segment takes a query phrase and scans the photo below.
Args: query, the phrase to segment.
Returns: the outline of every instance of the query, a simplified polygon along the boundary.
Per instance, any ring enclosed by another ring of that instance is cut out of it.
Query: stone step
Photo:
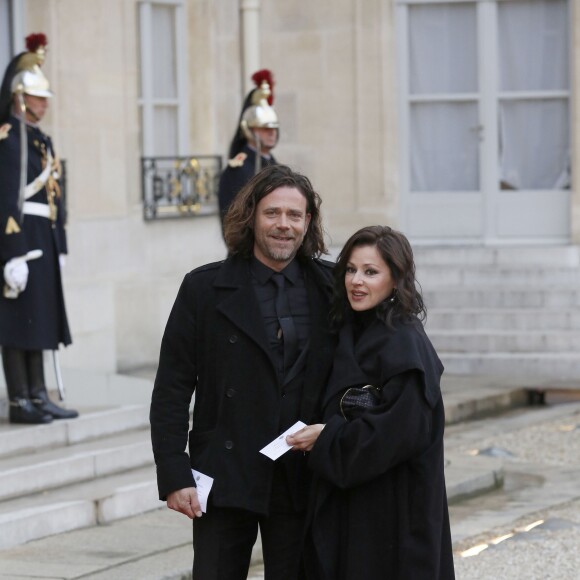
[[[483,330],[543,331],[562,330],[580,330],[580,310],[542,309],[525,308],[487,309],[468,309],[433,308],[428,310],[428,314],[425,327],[428,333],[444,330],[465,330],[474,329]]]
[[[461,309],[466,308],[470,309],[479,308],[497,308],[519,309],[523,308],[569,309],[573,311],[580,309],[580,290],[556,288],[550,289],[542,289],[518,287],[511,288],[499,287],[492,287],[484,289],[459,289],[455,287],[442,288],[435,290],[428,290],[424,292],[423,296],[428,309],[451,308]]]
[[[504,246],[500,247],[462,246],[429,247],[416,245],[413,249],[415,261],[419,268],[425,265],[451,265],[461,263],[479,265],[499,265],[509,266],[526,264],[536,266],[547,266],[580,267],[580,245],[532,246]]]
[[[70,446],[7,457],[0,459],[0,500],[22,496],[64,486],[77,482],[93,480],[97,478],[148,465],[153,465],[153,459],[149,431],[145,429],[114,435],[85,443],[81,443]]]
[[[438,329],[428,333],[437,351],[460,353],[487,353],[491,352],[514,353],[537,352],[555,353],[560,352],[573,352],[580,343],[580,331],[573,331],[563,330],[547,332],[543,331],[521,331],[499,330],[492,331],[470,330],[455,330],[447,331]]]
[[[163,505],[158,499],[154,470],[147,468],[46,492],[41,495],[0,502],[0,551],[0,559],[17,545],[20,556],[30,550],[40,556],[47,551],[41,549],[42,542],[36,542],[28,547],[21,545],[44,537],[49,542],[48,536],[70,532],[59,542],[64,545],[74,544],[73,536],[85,537],[88,532],[84,528],[107,525],[107,537],[119,530],[114,543],[118,554],[127,553],[133,555],[118,563],[119,569],[114,571],[106,569],[112,562],[103,561],[103,578],[144,577],[145,568],[135,568],[135,557],[128,548],[131,540],[121,526],[114,524],[119,520],[137,515],[136,520],[146,522],[150,520],[149,515],[138,515],[155,510]],[[503,470],[500,462],[492,458],[467,456],[449,451],[446,455],[446,478],[449,501],[453,502],[467,496],[486,492],[501,485],[503,480]],[[176,514],[172,514],[171,521],[178,529],[185,530],[189,527],[185,519]],[[188,533],[178,533],[179,543],[174,546],[165,546],[169,551],[182,544]],[[188,540],[188,561],[183,570],[191,565],[191,545]],[[70,558],[57,558],[62,562],[75,562],[75,554],[70,553]],[[52,570],[56,577],[70,577],[62,570]],[[17,577],[23,572],[23,568],[10,570]],[[134,575],[122,576],[121,571],[130,569]],[[261,557],[259,548],[253,559]],[[143,554],[145,567],[147,554]],[[9,558],[13,562],[20,558]],[[22,566],[27,565],[24,557]]]
[[[547,353],[543,352],[515,353],[492,352],[488,353],[452,353],[439,351],[439,355],[445,367],[445,372],[454,375],[483,375],[508,377],[525,376],[550,379],[555,382],[564,381],[578,382],[580,388],[580,353],[576,350],[572,352]]]
[[[503,486],[504,474],[502,462],[496,458],[480,456],[473,456],[452,452],[445,452],[445,475],[447,494],[449,503],[460,501],[468,497],[485,493]]]
[[[135,429],[146,429],[149,424],[148,416],[149,412],[149,407],[145,405],[128,405],[123,407],[88,411],[82,411],[77,419],[72,420],[56,421],[47,425],[12,425],[5,422],[0,422],[0,457],[38,451],[44,449],[77,444]]]
[[[424,265],[417,268],[417,279],[423,288],[431,290],[440,286],[481,287],[498,286],[508,287],[513,286],[532,286],[550,290],[555,287],[572,287],[580,285],[580,267],[574,267],[564,268],[560,267],[550,268],[546,266],[538,267],[529,265],[513,267],[479,266],[471,264],[456,264],[443,267],[439,266]]]
[[[158,499],[154,467],[146,467],[77,484],[21,498],[0,502],[0,549],[7,549],[40,538],[86,527],[107,524],[117,520],[159,508],[162,504]]]

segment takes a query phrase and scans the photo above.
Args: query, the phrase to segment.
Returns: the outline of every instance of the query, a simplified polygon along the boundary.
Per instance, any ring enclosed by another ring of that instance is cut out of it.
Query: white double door
[[[401,86],[402,226],[411,239],[432,242],[502,243],[509,242],[559,242],[568,240],[570,215],[570,87],[569,36],[570,8],[568,0],[469,0],[463,1],[399,0],[397,6]]]

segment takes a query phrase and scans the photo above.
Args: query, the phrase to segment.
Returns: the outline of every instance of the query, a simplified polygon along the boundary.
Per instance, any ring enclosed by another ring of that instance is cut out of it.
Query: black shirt
[[[271,278],[276,272],[261,262],[257,258],[253,257],[250,264],[253,284],[263,317],[270,346],[277,362],[280,378],[284,377],[284,360],[283,341],[279,331],[279,325],[275,307],[277,289]],[[308,298],[303,272],[298,261],[294,260],[279,273],[284,275],[286,280],[284,290],[287,295],[291,314],[295,324],[298,343],[298,354],[303,350],[310,336],[310,318]]]

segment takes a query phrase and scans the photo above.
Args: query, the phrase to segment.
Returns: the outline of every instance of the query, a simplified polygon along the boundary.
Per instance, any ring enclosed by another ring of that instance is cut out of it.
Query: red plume
[[[26,40],[26,47],[29,52],[36,52],[38,48],[42,46],[46,46],[48,43],[47,37],[42,33],[32,33],[26,37],[25,42]]]
[[[267,81],[270,87],[271,94],[268,100],[269,105],[272,106],[274,98],[274,81],[272,72],[268,69],[261,69],[253,74],[251,78],[258,88],[264,80]]]

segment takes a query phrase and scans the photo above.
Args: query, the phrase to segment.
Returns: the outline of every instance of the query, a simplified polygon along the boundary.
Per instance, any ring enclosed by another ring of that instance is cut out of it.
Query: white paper
[[[292,448],[292,446],[288,445],[286,441],[286,436],[294,433],[306,426],[302,421],[298,421],[284,432],[277,437],[277,438],[260,450],[261,453],[273,460],[275,460]]]
[[[196,470],[192,469],[192,474],[194,478],[197,488],[197,493],[198,499],[202,510],[205,514],[207,510],[207,505],[208,497],[212,487],[214,479]]]

